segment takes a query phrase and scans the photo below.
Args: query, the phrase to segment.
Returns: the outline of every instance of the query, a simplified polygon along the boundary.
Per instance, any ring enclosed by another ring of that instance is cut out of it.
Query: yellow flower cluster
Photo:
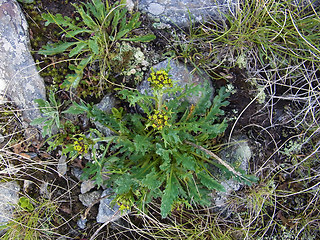
[[[120,212],[121,211],[128,210],[131,208],[127,205],[125,205],[121,203],[117,203],[119,207]]]
[[[74,143],[74,150],[75,150],[81,154],[82,153],[87,153],[88,151],[88,145],[84,143],[84,138],[82,137],[80,137],[77,142],[76,140]]]
[[[162,130],[164,126],[168,126],[169,125],[168,122],[169,116],[164,113],[157,110],[156,110],[154,114],[149,116],[149,120],[150,120],[152,124],[151,126],[156,129],[158,130]]]
[[[167,72],[163,70],[159,70],[156,72],[155,73],[153,69],[152,70],[151,76],[147,79],[150,83],[151,81],[151,86],[155,88],[160,89],[164,87],[171,87],[173,86],[172,81],[169,77],[169,76]]]

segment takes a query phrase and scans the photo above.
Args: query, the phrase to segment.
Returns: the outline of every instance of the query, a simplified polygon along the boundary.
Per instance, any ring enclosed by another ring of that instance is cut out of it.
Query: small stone
[[[165,7],[163,5],[156,3],[150,3],[148,7],[148,12],[152,14],[157,16],[158,15],[162,14],[165,10]]]
[[[66,161],[67,157],[68,156],[62,155],[59,160],[58,162],[57,169],[59,176],[61,177],[65,175],[67,171],[67,165]]]
[[[86,227],[87,219],[83,219],[82,216],[77,222],[78,227],[81,229],[85,229]]]
[[[31,186],[33,182],[29,180],[25,180],[23,181],[24,185],[23,183],[23,188],[24,192],[28,192],[30,187],[31,187]]]
[[[126,6],[127,8],[130,12],[133,11],[135,5],[133,1],[134,0],[126,0]]]
[[[87,207],[89,207],[95,204],[101,196],[102,191],[92,191],[94,192],[89,192],[82,194],[79,195],[79,199],[82,204]]]
[[[89,180],[85,181],[84,180],[81,184],[81,193],[83,194],[88,192],[95,187],[95,181]]]
[[[96,104],[95,107],[107,113],[111,113],[112,108],[115,107],[116,102],[114,97],[113,97],[109,94],[105,96],[104,96],[100,103]],[[105,136],[110,136],[112,135],[112,131],[108,128],[102,125],[100,122],[96,121],[93,123],[95,124],[97,129]]]
[[[226,161],[230,164],[235,165],[246,172],[248,171],[249,164],[249,160],[251,159],[252,154],[251,149],[248,143],[249,140],[244,136],[236,136],[230,146],[230,147],[224,150],[220,154],[221,158]],[[214,200],[216,207],[220,208],[226,206],[228,196],[234,191],[238,191],[243,184],[233,179],[229,179],[221,182],[221,183],[225,188],[227,192],[217,192],[217,196]]]
[[[79,180],[80,181],[81,176],[83,172],[80,168],[76,167],[72,167],[71,170],[72,175],[76,177],[78,181]]]
[[[13,181],[11,182],[0,182],[0,200],[1,198],[0,205],[0,227],[3,223],[4,224],[10,220],[13,216],[14,204],[18,204],[19,198],[18,193],[19,195],[20,187],[17,182]]]
[[[50,198],[50,194],[48,190],[49,183],[48,182],[44,182],[40,185],[39,189],[40,187],[40,196],[41,194],[44,198],[48,199]]]
[[[3,143],[5,141],[5,137],[1,134],[0,135],[0,143]]]
[[[101,197],[103,198],[100,202],[97,218],[96,219],[98,223],[113,222],[117,220],[122,216],[118,205],[116,204],[112,207],[111,208],[111,203],[113,199],[114,198],[105,197],[109,195],[111,191],[110,189],[106,189],[102,194]]]

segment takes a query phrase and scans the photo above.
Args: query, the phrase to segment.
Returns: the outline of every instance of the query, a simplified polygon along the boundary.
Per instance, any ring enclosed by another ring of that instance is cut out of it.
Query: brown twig
[[[221,164],[224,166],[231,172],[237,176],[241,178],[243,178],[244,177],[227,163],[218,156],[212,152],[201,146],[195,144],[189,141],[185,140],[184,142],[189,145],[194,147],[202,151],[203,151],[209,155],[214,158]]]

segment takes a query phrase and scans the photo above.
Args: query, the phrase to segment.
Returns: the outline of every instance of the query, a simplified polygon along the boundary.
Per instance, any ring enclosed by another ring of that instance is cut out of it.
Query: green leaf
[[[141,22],[139,21],[140,15],[139,11],[138,13],[137,11],[132,17],[128,23],[127,23],[125,27],[131,31],[132,30],[140,26]]]
[[[120,176],[119,177],[115,182],[116,186],[115,191],[115,193],[119,195],[128,193],[131,189],[131,188],[134,183],[133,179],[132,178],[129,174],[124,174]]]
[[[87,105],[86,107],[83,103],[81,105],[76,103],[72,103],[74,104],[67,109],[68,110],[63,111],[63,113],[73,114],[76,115],[81,114],[88,111]]]
[[[78,6],[74,4],[72,5],[75,6],[78,12],[83,20],[84,24],[90,28],[93,29],[99,26],[97,24],[90,16],[90,15],[85,12],[82,6]]]
[[[226,191],[224,187],[210,176],[206,173],[202,171],[203,172],[199,172],[197,175],[200,179],[201,183],[205,186],[210,190],[215,190],[224,192]]]
[[[76,47],[75,47],[70,51],[69,56],[70,57],[72,57],[78,54],[87,46],[87,42],[78,42]]]
[[[151,139],[146,136],[136,135],[133,140],[136,152],[139,154],[140,153],[144,155],[145,154],[151,150],[153,145],[151,142]]]
[[[163,180],[160,180],[159,177],[159,173],[156,172],[154,168],[153,168],[150,173],[146,175],[146,177],[142,180],[142,184],[148,188],[148,189],[152,190],[160,188],[163,182]]]
[[[22,3],[28,3],[26,4],[32,3],[35,1],[33,0],[17,0]]]
[[[119,13],[119,9],[115,9],[113,12],[113,16],[112,25],[113,29],[117,29],[116,28],[119,23],[119,19],[121,19],[119,15],[120,15]]]
[[[31,121],[30,124],[33,125],[39,125],[46,121],[48,119],[45,117],[39,117],[41,118],[37,118]]]
[[[38,107],[42,108],[46,107],[46,103],[48,102],[43,99],[35,99],[34,102],[36,102],[38,105]]]
[[[166,185],[162,199],[161,206],[161,214],[162,218],[166,218],[167,216],[171,211],[172,207],[174,203],[178,198],[179,194],[179,190],[178,186],[180,185],[177,179],[174,174],[170,174],[169,178]]]
[[[177,159],[177,163],[180,164],[180,162],[185,169],[195,171],[196,163],[196,162],[193,156],[189,155],[188,153],[186,153],[178,155]]]
[[[100,20],[100,24],[102,19],[103,20],[106,15],[105,12],[106,9],[104,3],[102,1],[98,0],[92,0],[92,2],[94,6],[92,7],[90,7],[90,9],[93,14],[96,18]],[[109,4],[107,3],[106,3],[107,5]]]
[[[123,38],[120,40],[126,41],[141,42],[148,42],[152,41],[156,39],[156,36],[153,34],[149,34],[147,35],[142,36],[138,36],[131,38]]]
[[[76,42],[60,42],[60,43],[48,45],[46,45],[41,49],[37,52],[40,54],[45,55],[53,55],[65,52],[68,48],[78,43]]]
[[[176,129],[166,128],[162,131],[162,135],[164,142],[166,148],[168,146],[166,145],[176,146],[174,145],[180,144],[182,143],[179,136],[177,131],[174,130]]]
[[[97,39],[90,39],[89,42],[89,47],[92,52],[96,55],[100,54],[99,53],[99,47],[97,43]]]
[[[157,147],[156,154],[157,154],[162,157],[163,161],[164,160],[162,164],[160,165],[160,169],[163,171],[167,171],[170,167],[172,151],[171,149],[163,149],[161,144],[157,143],[156,144],[156,149]]]
[[[117,33],[113,41],[115,40],[119,40],[124,36],[132,30],[130,29],[125,29]]]

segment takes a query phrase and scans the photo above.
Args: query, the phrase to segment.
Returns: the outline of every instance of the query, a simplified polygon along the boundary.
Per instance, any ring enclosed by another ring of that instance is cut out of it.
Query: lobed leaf
[[[68,48],[72,46],[77,44],[77,42],[62,42],[58,43],[49,45],[42,46],[44,47],[38,51],[39,54],[46,55],[53,55],[65,52]]]
[[[160,210],[161,208],[161,214],[162,218],[166,218],[168,214],[169,214],[174,203],[178,198],[179,194],[179,190],[178,186],[180,185],[178,180],[177,179],[174,174],[171,173],[168,180],[165,188],[164,193],[162,197],[161,205]]]
[[[224,186],[219,183],[206,173],[207,172],[201,171],[203,172],[199,172],[197,175],[203,185],[207,187],[210,190],[215,190],[224,192],[226,191],[224,187]]]

